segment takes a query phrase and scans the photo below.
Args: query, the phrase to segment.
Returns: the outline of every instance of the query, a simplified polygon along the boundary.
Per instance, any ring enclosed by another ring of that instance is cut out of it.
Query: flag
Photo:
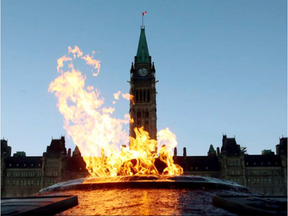
[[[148,12],[146,11],[144,12],[142,12],[142,16],[143,16]]]

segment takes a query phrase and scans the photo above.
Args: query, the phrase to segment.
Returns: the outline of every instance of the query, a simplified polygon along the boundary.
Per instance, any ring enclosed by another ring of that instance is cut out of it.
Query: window
[[[191,167],[191,170],[193,170],[193,167]]]
[[[32,163],[31,166],[32,167],[35,165]]]
[[[140,102],[142,102],[142,90],[140,90]]]
[[[149,112],[147,110],[145,113],[145,118],[148,118],[149,116]]]
[[[143,101],[146,102],[146,90],[143,90]]]
[[[13,165],[10,163],[9,166],[10,167]]]
[[[148,125],[149,123],[149,121],[145,121],[145,124]]]
[[[254,162],[254,165],[256,165],[256,162]]]
[[[38,167],[41,167],[41,164],[39,162]]]
[[[137,118],[141,118],[141,111],[138,111],[137,114]]]
[[[208,167],[206,167],[206,170],[208,170]]]
[[[198,170],[198,167],[196,167],[196,170]]]
[[[148,90],[147,95],[147,102],[150,102],[150,90]]]
[[[26,167],[26,163],[25,162],[24,167]]]
[[[19,164],[15,165],[18,167],[19,167]]]

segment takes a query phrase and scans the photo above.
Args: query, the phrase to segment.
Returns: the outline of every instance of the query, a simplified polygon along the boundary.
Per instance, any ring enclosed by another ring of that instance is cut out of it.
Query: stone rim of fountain
[[[207,190],[205,189],[220,190],[222,189],[227,190],[231,190],[239,192],[249,192],[249,188],[240,185],[230,181],[226,180],[208,177],[196,176],[186,176],[184,175],[178,176],[150,175],[141,175],[137,176],[127,176],[105,177],[94,177],[78,179],[59,183],[46,188],[41,189],[39,193],[47,193],[60,191],[75,190],[86,190],[109,189],[125,189],[129,188],[148,189],[196,189]]]

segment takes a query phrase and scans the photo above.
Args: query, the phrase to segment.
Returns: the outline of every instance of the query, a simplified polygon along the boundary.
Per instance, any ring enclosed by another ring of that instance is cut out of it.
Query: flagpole
[[[144,16],[142,11],[142,29],[144,26]]]

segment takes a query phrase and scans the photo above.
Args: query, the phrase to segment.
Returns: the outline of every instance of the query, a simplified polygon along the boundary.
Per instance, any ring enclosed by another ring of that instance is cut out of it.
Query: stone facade
[[[213,154],[213,150],[211,153],[211,145],[207,156],[186,156],[186,148],[182,151],[185,153],[181,156],[174,155],[174,160],[184,168],[184,175],[190,175],[212,177],[229,180],[250,188],[252,192],[265,195],[287,195],[287,138],[281,138],[279,143],[276,147],[276,150],[281,148],[283,152],[277,151],[276,155],[271,151],[262,151],[262,155],[248,155],[236,142],[235,138],[228,138],[225,134],[223,137],[221,151],[217,147],[217,153]],[[173,151],[177,153],[177,150]],[[265,152],[271,152],[268,154]]]
[[[207,156],[187,156],[185,147],[183,156],[177,156],[177,148],[174,152],[174,161],[183,167],[185,175],[190,175],[211,177],[229,180],[250,188],[252,192],[267,195],[287,195],[287,149],[281,152],[278,150],[276,155],[272,152],[266,155],[264,150],[261,155],[249,155],[244,152],[236,142],[235,138],[228,138],[223,135],[221,153],[219,147],[215,153],[214,148],[210,146]],[[27,156],[22,152],[18,152],[11,157],[11,147],[9,147],[6,140],[1,140],[2,167],[1,172],[1,184],[2,197],[21,197],[30,195],[36,193],[41,189],[59,182],[86,177],[89,175],[84,161],[78,148],[76,147],[71,156],[71,149],[66,152],[64,136],[59,139],[52,139],[50,146],[48,146],[42,157],[33,157]],[[277,148],[287,146],[287,138],[281,138]]]
[[[157,121],[156,98],[156,90],[155,71],[154,62],[151,62],[151,57],[149,54],[148,47],[146,39],[145,30],[144,26],[142,26],[141,31],[138,47],[137,54],[135,57],[134,64],[132,63],[130,74],[130,94],[134,96],[133,100],[131,100],[129,112],[130,116],[134,121],[130,123],[129,133],[131,137],[135,137],[134,127],[138,128],[143,127],[145,131],[147,131],[152,139],[157,139]]]
[[[71,157],[71,148],[66,153],[65,142],[65,138],[61,136],[61,139],[52,139],[50,146],[47,147],[47,151],[43,153],[43,156],[33,157],[26,156],[24,152],[18,152],[11,157],[11,147],[5,149],[5,146],[8,146],[6,140],[1,140],[1,159],[2,163],[1,176],[1,197],[23,197],[37,193],[41,189],[52,185],[59,182],[80,178],[87,177],[89,172],[86,169],[86,165],[77,147]]]

